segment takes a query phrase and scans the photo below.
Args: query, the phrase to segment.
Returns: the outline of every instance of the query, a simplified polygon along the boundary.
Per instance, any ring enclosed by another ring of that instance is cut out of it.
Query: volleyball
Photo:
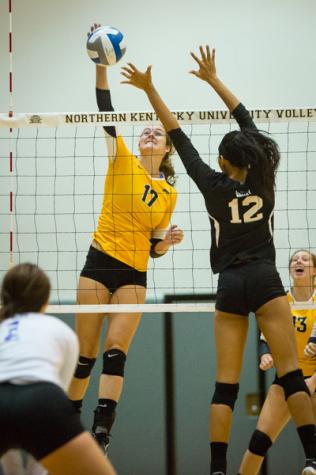
[[[125,54],[126,48],[123,35],[117,28],[110,26],[103,26],[98,28],[89,34],[87,42],[87,52],[92,61],[96,64],[104,66],[110,66],[116,64],[122,57]]]

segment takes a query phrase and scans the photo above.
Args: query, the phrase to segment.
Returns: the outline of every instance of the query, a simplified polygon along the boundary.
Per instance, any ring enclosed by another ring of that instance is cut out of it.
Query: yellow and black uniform
[[[154,178],[149,175],[135,155],[129,150],[121,136],[117,135],[115,127],[111,126],[104,127],[108,151],[109,161],[108,170],[105,182],[103,203],[96,230],[93,235],[94,241],[88,252],[85,265],[81,272],[81,276],[100,282],[112,292],[125,285],[138,285],[146,287],[146,274],[149,256],[158,257],[154,250],[156,243],[164,238],[176,203],[177,194],[175,189],[167,182],[163,174],[158,178]],[[113,107],[111,102],[110,91],[97,89],[96,93],[99,110],[104,111],[112,111]]]
[[[128,149],[122,137],[118,135],[116,139],[116,155],[114,160],[110,159],[108,171],[105,183],[103,204],[97,228],[94,234],[94,238],[99,244],[104,252],[116,259],[142,272],[146,272],[151,245],[151,238],[163,239],[176,203],[176,191],[162,176],[157,179],[152,178],[142,166],[139,160]]]
[[[316,317],[316,309],[304,309],[300,310],[292,310],[293,322],[296,332],[295,331],[298,353],[299,368],[301,368],[305,377],[310,376],[316,371],[316,360],[314,359],[306,358],[304,354],[304,349],[308,342],[310,336],[311,336],[313,327]],[[312,296],[308,302],[296,302],[290,290],[287,295],[290,304],[316,303],[316,291]]]
[[[296,310],[292,309],[293,324],[295,328],[295,332],[298,354],[298,358],[299,368],[302,369],[304,377],[310,377],[316,370],[316,359],[310,359],[305,357],[304,350],[312,333],[313,328],[316,317],[316,309],[308,309]],[[297,304],[316,303],[316,290],[308,302],[296,302],[290,290],[286,295],[290,304]],[[261,334],[260,341],[260,356],[266,353],[270,353],[270,349]]]

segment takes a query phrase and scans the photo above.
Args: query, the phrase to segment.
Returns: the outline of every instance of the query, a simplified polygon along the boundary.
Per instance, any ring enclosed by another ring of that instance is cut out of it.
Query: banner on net
[[[159,120],[155,112],[144,111],[138,112],[82,112],[60,113],[19,113],[11,115],[0,113],[0,127],[12,128],[16,128],[40,126],[48,127],[71,126],[97,126],[114,126],[118,124],[125,125],[142,125],[150,123],[157,123]],[[304,122],[316,121],[316,108],[297,108],[293,109],[271,109],[251,110],[249,111],[255,122],[259,123],[299,121]],[[230,112],[226,110],[216,110],[192,111],[189,110],[185,111],[172,111],[181,125],[200,124],[222,124],[235,122],[235,120]]]

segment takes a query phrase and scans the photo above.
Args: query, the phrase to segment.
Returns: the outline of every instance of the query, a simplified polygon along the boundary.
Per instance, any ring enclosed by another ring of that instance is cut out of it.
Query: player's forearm
[[[107,68],[103,66],[96,65],[96,88],[102,90],[107,90],[109,89],[109,85],[107,75]]]
[[[145,91],[150,102],[159,118],[159,119],[167,132],[175,129],[179,128],[179,123],[175,117],[168,108],[162,99],[153,85],[149,86]]]
[[[207,81],[208,83],[220,97],[223,101],[230,111],[232,111],[239,105],[240,101],[225,85],[217,76],[211,78]]]
[[[99,111],[113,111],[114,109],[111,100],[111,95],[108,84],[107,77],[106,67],[96,66],[96,98]],[[116,145],[112,138],[117,136],[115,126],[104,126],[105,136],[107,141],[109,156],[114,157],[116,156]],[[110,141],[107,140],[110,138]]]

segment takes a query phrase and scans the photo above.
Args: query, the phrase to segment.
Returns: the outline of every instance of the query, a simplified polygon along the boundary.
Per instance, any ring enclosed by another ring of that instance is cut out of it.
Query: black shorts
[[[280,379],[275,372],[275,376],[274,379],[271,384],[273,384],[278,385],[282,387],[282,385],[280,383]],[[303,375],[304,380],[305,380],[309,379],[312,375],[309,376]]]
[[[97,249],[92,246],[90,246],[86,259],[86,261],[80,275],[89,278],[102,284],[112,293],[113,293],[119,288],[125,285],[137,285],[147,288],[147,272],[141,272]]]
[[[275,377],[271,384],[277,385],[282,387],[282,385],[280,383],[279,377],[278,377],[276,373],[275,372]],[[304,380],[306,380],[312,376],[313,375],[308,376],[304,375]],[[316,395],[316,388],[314,392],[311,396]]]
[[[241,315],[248,316],[250,312],[256,312],[260,307],[274,298],[286,295],[284,288],[279,275],[273,262],[269,260],[258,260],[247,263],[229,267],[219,274],[216,304],[216,309],[220,311]]]
[[[69,441],[84,431],[79,415],[61,388],[54,384],[46,382],[40,382],[31,384],[19,385],[8,383],[0,383],[0,425],[1,429],[0,446],[0,457],[9,449],[18,448],[26,450],[38,460],[43,458]]]

